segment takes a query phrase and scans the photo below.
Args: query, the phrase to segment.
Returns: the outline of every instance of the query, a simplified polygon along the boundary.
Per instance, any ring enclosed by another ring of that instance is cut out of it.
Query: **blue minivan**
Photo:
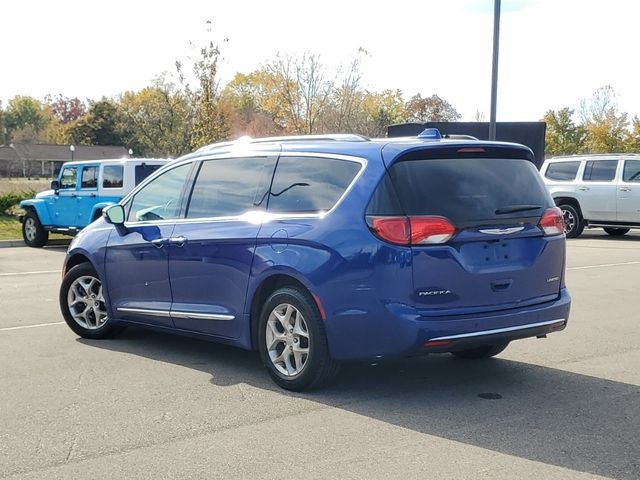
[[[274,381],[284,389],[299,390],[323,386],[337,374],[341,361],[381,359],[444,352],[466,359],[484,359],[499,354],[512,340],[549,334],[566,328],[571,301],[565,285],[565,240],[562,214],[552,201],[533,162],[532,150],[517,144],[442,138],[436,129],[412,138],[370,139],[353,134],[250,139],[211,145],[174,161],[159,170],[75,237],[68,251],[60,293],[61,311],[70,328],[83,338],[111,338],[128,325],[140,325],[257,350]]]

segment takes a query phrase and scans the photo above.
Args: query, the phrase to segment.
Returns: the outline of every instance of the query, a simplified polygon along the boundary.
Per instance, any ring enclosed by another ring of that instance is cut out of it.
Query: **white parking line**
[[[64,324],[66,322],[60,321],[62,322],[55,322],[39,324],[20,326],[10,327],[0,328],[0,331],[7,331],[24,329],[42,327],[47,326]]]
[[[567,270],[578,270],[587,269],[600,268],[618,266],[631,265],[635,265],[640,264],[640,261],[633,261],[629,262],[613,263],[607,264],[589,265],[585,266],[573,267],[568,267]]]
[[[57,270],[53,271],[36,271],[20,272],[4,273],[0,273],[0,277],[3,276],[20,276],[24,275],[45,274],[51,274],[56,273],[60,274],[62,270]]]

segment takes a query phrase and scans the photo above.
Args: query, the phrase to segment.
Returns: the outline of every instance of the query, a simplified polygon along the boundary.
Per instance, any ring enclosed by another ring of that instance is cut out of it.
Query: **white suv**
[[[563,211],[565,222],[565,232],[567,237],[572,238],[579,236],[585,227],[590,228],[602,227],[610,235],[617,236],[626,234],[631,228],[640,228],[640,154],[604,154],[602,155],[586,155],[552,158],[545,161],[541,169],[544,181],[556,204]]]

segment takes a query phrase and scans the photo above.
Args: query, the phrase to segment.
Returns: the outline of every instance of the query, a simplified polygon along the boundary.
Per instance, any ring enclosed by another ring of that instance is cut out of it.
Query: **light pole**
[[[489,140],[493,141],[496,140],[496,114],[497,92],[498,70],[499,38],[500,10],[501,6],[501,0],[494,0],[494,19],[493,42],[492,76],[491,91],[490,121],[489,128]]]
[[[71,156],[71,161],[75,160],[74,159],[74,155],[75,147],[74,145],[70,145],[69,150],[70,148]]]

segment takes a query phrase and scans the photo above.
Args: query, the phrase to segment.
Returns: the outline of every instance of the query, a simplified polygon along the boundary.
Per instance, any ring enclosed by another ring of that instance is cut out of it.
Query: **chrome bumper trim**
[[[498,329],[474,332],[455,335],[438,337],[429,339],[429,341],[444,340],[451,340],[497,334],[529,329],[563,322],[567,319],[556,319],[554,320],[511,327],[502,328]]]

